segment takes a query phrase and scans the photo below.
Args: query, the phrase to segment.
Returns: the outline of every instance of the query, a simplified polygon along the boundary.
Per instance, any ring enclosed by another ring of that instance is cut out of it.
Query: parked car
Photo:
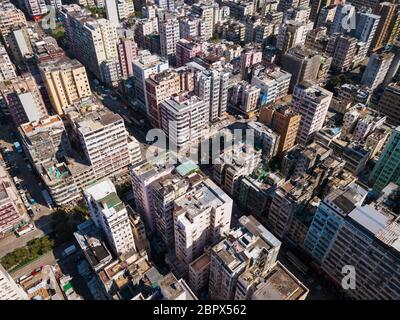
[[[27,210],[27,212],[29,216],[29,217],[33,218],[34,217],[34,213],[32,209],[29,207]]]

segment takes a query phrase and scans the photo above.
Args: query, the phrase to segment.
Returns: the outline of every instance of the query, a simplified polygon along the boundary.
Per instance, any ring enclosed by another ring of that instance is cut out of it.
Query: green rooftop
[[[183,177],[184,177],[198,170],[200,168],[192,161],[190,160],[176,167],[177,172]]]
[[[112,208],[116,207],[115,209],[119,212],[120,206],[117,207],[117,205],[122,204],[122,203],[119,197],[116,192],[111,192],[113,193],[110,193],[106,196],[98,201],[106,204],[108,208]]]
[[[63,288],[64,292],[67,292],[70,288],[71,290],[72,286],[70,282],[66,282],[68,283],[64,284]]]

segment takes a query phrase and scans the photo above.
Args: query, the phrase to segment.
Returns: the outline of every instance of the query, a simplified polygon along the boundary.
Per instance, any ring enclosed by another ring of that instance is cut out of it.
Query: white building
[[[201,35],[204,40],[210,39],[213,35],[215,21],[214,23],[214,7],[215,6],[198,3],[194,3],[191,7],[192,13],[199,16],[203,21],[204,23],[204,27],[202,30],[203,33]]]
[[[163,101],[160,106],[161,122],[161,129],[168,135],[170,146],[176,146],[178,149],[200,141],[209,131],[209,109],[207,103],[196,96],[182,95],[176,95]]]
[[[117,25],[106,19],[97,19],[92,18],[89,11],[76,5],[63,5],[61,12],[63,16],[63,23],[65,27],[65,33],[67,41],[72,52],[77,59],[98,78],[104,80],[105,77],[103,73],[102,63],[106,61],[113,61],[118,62],[119,57],[118,54],[117,45],[119,40],[117,32]]]
[[[271,103],[283,98],[288,94],[291,78],[291,74],[281,69],[275,70],[268,70],[252,77],[251,84],[261,89],[260,97],[261,96],[260,101],[262,105]]]
[[[45,0],[24,0],[26,9],[28,14],[32,17],[37,17],[48,13],[48,11]]]
[[[307,34],[307,33],[313,29],[313,22],[304,23],[297,21],[293,20],[289,20],[284,22],[280,25],[279,32],[277,38],[277,42],[276,47],[280,50],[284,52],[293,47],[298,46],[304,46]]]
[[[101,229],[105,235],[109,243],[112,247],[115,253],[119,255],[129,252],[133,250],[136,251],[135,245],[127,211],[125,206],[117,195],[115,187],[110,180],[106,179],[89,187],[84,190],[84,195],[87,202],[92,219],[97,227]]]
[[[119,25],[120,21],[119,20],[118,10],[117,3],[118,0],[105,0],[105,6],[107,18],[110,22],[116,25]]]
[[[389,210],[375,205],[356,206],[348,215],[340,226],[322,263],[322,268],[335,283],[342,284],[343,275],[342,271],[345,266],[353,266],[356,271],[354,290],[345,290],[352,299],[367,300],[400,300],[400,268],[400,224],[399,217]]]
[[[28,300],[28,296],[21,287],[18,286],[12,278],[3,267],[0,263],[0,300]]]
[[[91,165],[97,178],[119,176],[128,173],[128,167],[133,157],[131,153],[130,140],[128,137],[128,133],[125,127],[123,118],[119,115],[112,112],[102,106],[94,104],[87,106],[83,105],[81,106],[76,106],[66,109],[66,116],[71,123],[75,133],[77,136],[87,159]]]
[[[176,54],[176,45],[180,39],[179,21],[176,19],[167,19],[169,20],[159,22],[160,46],[160,50],[161,56],[169,59],[169,61],[174,61]]]
[[[128,17],[133,15],[135,14],[135,10],[133,0],[117,0],[117,5],[119,20],[123,20],[128,18]]]
[[[0,81],[5,81],[13,79],[17,77],[14,64],[11,61],[8,54],[4,47],[5,46],[0,45]]]
[[[214,181],[216,181],[218,185],[223,186],[223,189],[231,195],[235,196],[239,189],[239,181],[242,176],[250,175],[257,167],[261,161],[261,150],[256,151],[253,145],[247,145],[243,143],[239,143],[225,148],[218,159],[216,159],[213,168],[213,175]]]
[[[201,255],[206,247],[218,240],[229,231],[231,219],[233,200],[209,179],[200,179],[199,173],[193,173],[192,178],[194,183],[192,188],[186,193],[175,201],[174,223],[175,245],[175,249],[176,257],[187,266]]]
[[[272,130],[265,125],[259,122],[253,121],[248,123],[249,129],[253,130],[254,138],[256,143],[261,147],[263,151],[263,155],[266,159],[270,159],[276,155],[278,150],[280,136]]]
[[[385,53],[381,54],[373,53],[370,58],[367,66],[364,72],[360,83],[366,85],[374,91],[380,84],[382,84],[390,67],[394,57],[394,53]]]
[[[129,167],[132,183],[132,189],[135,200],[137,210],[146,226],[146,230],[151,234],[155,229],[154,222],[155,220],[153,206],[153,194],[151,185],[171,173],[174,168],[174,165],[167,165],[162,161],[154,157],[153,161],[149,161],[144,160]]]
[[[146,90],[146,79],[148,79],[151,74],[161,73],[169,67],[168,61],[162,58],[157,55],[152,55],[148,50],[142,50],[139,54],[139,59],[133,62],[133,77],[135,88],[136,101],[139,107],[141,107],[148,115],[148,106]]]
[[[297,139],[298,143],[305,145],[312,139],[316,132],[323,128],[325,119],[333,94],[317,85],[309,82],[304,82],[295,86],[293,94],[292,105],[295,111],[301,114],[301,119],[299,131],[297,135]]]

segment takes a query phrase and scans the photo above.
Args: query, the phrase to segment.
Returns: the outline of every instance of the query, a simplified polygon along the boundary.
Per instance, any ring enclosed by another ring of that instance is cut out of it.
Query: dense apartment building
[[[254,137],[255,147],[262,149],[263,159],[268,160],[277,155],[278,148],[279,144],[280,136],[274,131],[261,122],[252,121],[247,124],[247,127],[251,130]]]
[[[72,60],[68,58],[66,58],[59,60],[52,60],[40,64],[39,66],[42,78],[54,110],[57,114],[62,115],[64,114],[64,108],[78,102],[82,99],[91,96],[91,91],[85,67],[77,60]]]
[[[356,184],[352,184],[344,189],[336,189],[329,193],[321,202],[316,211],[304,241],[304,247],[312,256],[315,260],[321,263],[329,249],[329,247],[335,236],[341,224],[347,215],[357,206],[362,206],[368,191]]]
[[[239,189],[239,181],[242,176],[250,175],[257,167],[261,161],[261,150],[256,150],[253,145],[247,145],[244,143],[237,143],[224,149],[219,157],[215,162],[213,168],[213,179],[229,194],[234,197],[237,193]]]
[[[153,193],[151,185],[160,179],[169,174],[173,171],[174,167],[173,165],[168,165],[162,158],[153,157],[152,159],[148,159],[149,161],[144,160],[130,166],[129,168],[132,184],[132,189],[136,205],[136,209],[140,215],[146,227],[147,234],[151,234],[156,231],[154,223],[155,219],[153,207]]]
[[[3,267],[4,266],[0,265],[0,300],[28,300],[28,296],[20,286],[16,284],[14,280],[10,275]]]
[[[13,63],[12,63],[8,54],[4,47],[0,43],[0,81],[6,81],[11,80],[17,77],[15,67]]]
[[[180,39],[179,22],[176,18],[172,18],[165,21],[159,21],[160,46],[160,50],[161,56],[167,59],[173,66],[176,62],[176,48],[177,44]]]
[[[146,91],[146,79],[148,79],[151,74],[156,74],[168,69],[169,66],[168,61],[156,55],[152,55],[149,51],[145,50],[139,52],[139,59],[135,60],[133,64],[133,75],[135,91],[135,96],[138,106],[144,111],[148,114],[148,103]]]
[[[18,68],[22,70],[26,70],[25,64],[28,58],[32,57],[33,51],[29,34],[28,29],[24,26],[19,26],[17,27],[13,27],[10,31],[7,38],[8,47],[12,57],[16,63]]]
[[[361,80],[361,84],[368,86],[371,90],[375,90],[379,85],[383,83],[388,72],[394,57],[394,53],[385,53],[379,54],[375,53],[370,56],[367,67],[364,72]]]
[[[181,170],[186,164],[182,164],[182,167],[179,166],[170,173],[153,182],[150,186],[152,194],[152,207],[154,218],[154,225],[157,232],[167,247],[170,248],[174,246],[174,219],[173,215],[175,207],[173,202],[188,191],[196,182],[192,182],[190,174],[189,175]]]
[[[65,110],[66,117],[79,144],[83,150],[85,157],[90,164],[97,178],[122,176],[128,173],[128,165],[139,160],[135,149],[140,148],[135,140],[130,140],[128,133],[125,127],[123,117],[110,111],[103,106],[88,100],[70,107]]]
[[[191,61],[195,56],[200,55],[203,51],[203,45],[200,41],[188,40],[183,38],[179,40],[176,45],[176,67],[180,67]]]
[[[260,88],[256,86],[252,85],[247,82],[243,80],[239,82],[233,86],[232,91],[231,100],[232,106],[236,107],[239,111],[245,114],[248,114],[255,111],[259,104]]]
[[[345,294],[354,299],[360,299],[395,300],[400,298],[399,267],[400,259],[399,242],[400,232],[399,217],[391,210],[389,198],[392,192],[396,192],[397,185],[391,184],[385,191],[384,195],[377,202],[367,205],[354,207],[348,214],[336,232],[331,245],[322,263],[322,270],[339,286],[342,282],[344,266],[353,266],[356,271],[354,290],[346,290]]]
[[[327,51],[329,55],[333,58],[332,61],[332,68],[335,72],[339,73],[348,71],[352,67],[357,51],[357,39],[346,35],[334,35],[330,40]]]
[[[378,103],[377,110],[383,115],[387,116],[387,122],[388,124],[397,126],[400,125],[400,83],[391,83],[386,87],[382,96]]]
[[[371,44],[370,51],[376,51],[383,47],[385,43],[389,42],[391,34],[395,27],[396,22],[398,18],[398,11],[399,7],[398,4],[387,2],[381,2],[374,8],[373,13],[381,17],[375,34]]]
[[[43,118],[37,121],[34,121],[23,124],[19,127],[19,132],[22,138],[22,145],[33,164],[39,164],[56,158],[60,158],[68,154],[70,146],[66,130],[63,122],[59,115],[54,115]]]
[[[272,232],[282,239],[286,237],[289,231],[292,222],[295,215],[303,209],[307,201],[311,199],[315,185],[315,183],[311,177],[307,175],[303,175],[294,179],[289,180],[279,187],[277,188],[270,207],[268,217],[268,226]]]
[[[210,253],[206,252],[189,264],[189,279],[188,283],[192,290],[196,293],[198,293],[208,288],[209,277],[210,271]]]
[[[230,227],[233,201],[225,192],[209,179],[202,178],[199,173],[194,173],[188,178],[193,182],[192,187],[184,194],[175,200],[174,219],[175,253],[177,258],[184,263],[188,269],[189,264],[203,254],[205,249],[223,237],[223,235],[229,231]]]
[[[179,94],[181,90],[181,86],[179,74],[175,70],[171,69],[168,69],[162,72],[151,74],[147,80],[146,78],[146,89],[148,108],[148,116],[153,127],[157,128],[161,128],[160,104],[165,100],[169,98],[174,95]]]
[[[96,226],[102,230],[106,238],[116,254],[120,255],[132,251],[136,251],[135,245],[130,224],[126,207],[117,195],[115,187],[108,178],[85,189],[84,194],[89,210],[92,219]]]
[[[320,130],[323,127],[325,119],[333,94],[327,90],[322,88],[319,86],[308,82],[304,82],[296,86],[294,90],[292,102],[292,106],[295,112],[297,112],[301,115],[300,126],[297,136],[298,143],[305,145],[312,139],[316,132]]]
[[[214,8],[212,5],[208,5],[200,3],[194,3],[191,8],[191,12],[195,15],[198,15],[202,20],[204,24],[201,33],[202,39],[206,40],[210,39],[213,35],[214,29]]]
[[[186,86],[182,87],[186,90],[193,91],[199,97],[206,102],[209,113],[209,121],[213,123],[225,117],[228,100],[228,91],[231,85],[230,79],[231,73],[230,69],[226,66],[222,65],[219,60],[216,61],[211,59],[208,62],[207,58],[201,59],[196,57],[193,62],[186,63],[188,65],[179,69],[189,78],[194,78],[194,88],[188,89],[191,85],[188,87]]]
[[[13,27],[18,26],[26,26],[27,24],[25,16],[22,11],[16,8],[11,2],[7,1],[2,1],[0,4],[0,35],[2,40],[6,47],[8,46],[8,37],[9,33]]]
[[[239,219],[239,227],[226,234],[224,239],[212,247],[211,252],[209,287],[209,295],[211,299],[217,300],[249,299],[252,295],[259,279],[256,275],[256,269],[261,277],[270,271],[275,263],[282,243],[252,216],[249,216],[244,216]]]
[[[18,192],[11,177],[5,169],[0,164],[0,233],[4,233],[10,231],[15,227],[23,220],[26,210]]]
[[[48,13],[48,9],[45,0],[25,0],[24,3],[24,9],[30,17],[30,18],[35,19]]]
[[[262,59],[262,54],[261,47],[258,45],[253,46],[252,44],[248,45],[247,45],[241,53],[240,58],[240,65],[241,79],[244,80],[249,80],[249,76],[251,73],[252,67],[257,65],[261,63]]]
[[[0,87],[0,91],[10,114],[17,126],[27,122],[40,120],[43,117],[48,115],[43,99],[33,75],[26,74],[7,82],[3,82]]]
[[[308,49],[300,47],[296,47],[289,50],[283,55],[281,65],[282,63],[282,69],[291,74],[291,77],[289,91],[293,92],[294,87],[298,84],[304,81],[315,81],[316,83],[323,82],[327,75],[327,71],[329,70],[331,59],[324,56],[315,51]],[[326,65],[328,65],[328,70],[326,70]]]
[[[277,156],[281,157],[284,152],[292,148],[296,143],[297,134],[299,129],[301,116],[298,112],[297,114],[290,105],[278,104],[274,106],[267,106],[261,109],[259,119],[259,121],[265,124],[271,128],[280,135],[278,148],[276,152]]]
[[[31,41],[32,43],[33,52],[34,60],[39,64],[47,61],[60,59],[66,56],[66,55],[63,49],[59,47],[57,42],[54,38],[50,36],[45,37],[41,38],[36,41]]]
[[[196,96],[185,93],[175,95],[161,102],[160,109],[160,128],[168,135],[170,147],[179,149],[200,142],[209,131],[209,108],[205,101]]]
[[[67,43],[75,57],[87,68],[98,77],[109,84],[114,85],[120,74],[117,49],[118,37],[116,25],[105,19],[95,19],[90,17],[89,11],[78,6],[74,5],[66,5],[62,7],[61,12],[65,29]]]
[[[251,84],[259,88],[260,88],[260,102],[261,106],[265,105],[270,104],[278,100],[285,98],[288,93],[289,89],[289,85],[291,80],[292,75],[284,70],[278,67],[276,68],[266,69],[255,74],[254,73],[251,80]]]
[[[309,32],[313,29],[313,22],[309,21],[305,23],[299,21],[293,20],[287,20],[281,24],[277,38],[276,46],[282,53],[286,53],[290,49],[296,46],[304,46],[307,34]]]
[[[126,78],[133,76],[133,62],[137,59],[138,55],[138,51],[136,42],[135,42],[133,37],[124,36],[126,37],[120,37],[117,45],[118,51],[119,61],[119,65],[121,69],[121,77]]]
[[[391,134],[387,143],[379,158],[379,159],[370,175],[369,179],[373,186],[374,191],[380,192],[391,182],[400,183],[400,127],[397,127]]]

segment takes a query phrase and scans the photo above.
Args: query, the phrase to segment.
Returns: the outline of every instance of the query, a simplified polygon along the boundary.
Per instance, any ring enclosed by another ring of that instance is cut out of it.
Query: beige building
[[[15,71],[15,67],[11,61],[9,56],[6,51],[4,47],[0,44],[0,81],[5,81],[13,79],[17,77]]]
[[[250,300],[305,300],[310,290],[306,287],[288,270],[278,261],[273,268],[269,274],[264,278],[259,278],[259,282],[255,285]]]
[[[20,26],[16,27],[13,27],[10,31],[7,38],[9,50],[15,62],[19,68],[23,68],[26,59],[33,55],[33,51],[32,46],[30,41],[30,37],[27,28],[24,26]]]
[[[91,96],[91,91],[85,68],[79,61],[66,58],[61,60],[48,62],[40,64],[40,71],[52,104],[55,112],[60,115],[64,114],[63,108],[71,105],[86,97]]]
[[[171,97],[171,96],[180,92],[180,79],[179,75],[175,70],[168,69],[158,74],[156,73],[151,75],[146,81],[146,92],[147,96],[148,108],[147,112],[153,127],[158,128],[160,127],[160,103],[165,100]]]
[[[209,279],[210,265],[210,253],[206,252],[198,258],[192,262],[189,266],[189,285],[194,292],[198,293],[202,289],[206,288],[208,284]]]
[[[223,240],[213,247],[211,251],[210,273],[209,284],[209,297],[213,300],[233,300],[231,299],[243,300],[248,299],[256,286],[257,275],[264,276],[269,272],[275,263],[281,246],[281,242],[252,216],[242,216],[239,220],[240,226],[236,229],[230,231]]]
[[[7,0],[5,1],[1,1],[0,6],[0,33],[1,39],[6,46],[8,46],[8,35],[13,26],[21,25],[26,26],[27,22],[26,21],[25,16],[22,11],[16,8],[13,4]]]
[[[293,110],[289,105],[281,104],[283,105],[276,105],[270,106],[263,108],[260,112],[260,122],[261,122],[269,126],[276,132],[280,135],[279,146],[278,145],[277,155],[282,156],[283,152],[293,147],[296,143],[296,139],[300,124],[301,115]]]

